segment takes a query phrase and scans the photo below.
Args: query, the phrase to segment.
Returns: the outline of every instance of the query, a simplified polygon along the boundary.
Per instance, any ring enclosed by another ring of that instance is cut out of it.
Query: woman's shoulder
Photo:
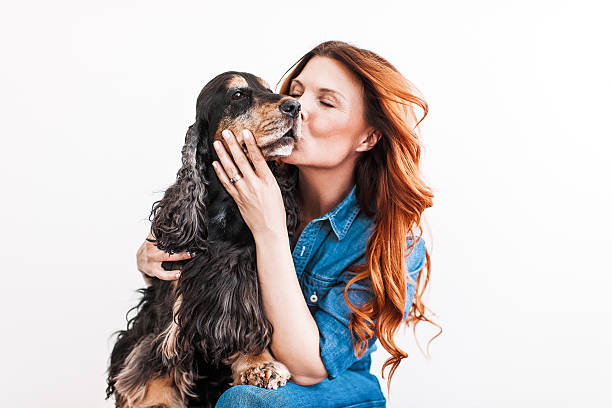
[[[350,221],[350,226],[345,219],[343,223],[338,220],[330,220],[329,227],[321,230],[321,241],[319,246],[313,256],[308,268],[305,272],[314,277],[331,282],[336,281],[341,273],[351,266],[365,263],[365,257],[368,241],[374,227],[373,220],[365,216],[360,212],[356,212]]]

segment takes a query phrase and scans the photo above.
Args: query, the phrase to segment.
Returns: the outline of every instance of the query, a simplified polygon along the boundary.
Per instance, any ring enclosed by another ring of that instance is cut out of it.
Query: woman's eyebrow
[[[329,93],[338,96],[342,99],[346,100],[346,98],[339,92],[335,90],[328,88],[318,88],[318,92]],[[304,86],[299,80],[295,79],[293,79],[291,85],[295,83],[299,85],[303,88],[304,88]]]

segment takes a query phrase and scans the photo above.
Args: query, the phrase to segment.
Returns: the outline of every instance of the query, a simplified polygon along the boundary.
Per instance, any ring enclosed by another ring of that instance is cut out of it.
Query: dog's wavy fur
[[[151,286],[138,290],[142,295],[134,317],[128,320],[127,329],[118,332],[117,341],[111,354],[108,375],[107,399],[114,394],[117,407],[123,408],[147,405],[149,400],[166,407],[185,407],[187,403],[213,407],[218,398],[230,385],[232,372],[226,360],[237,353],[260,354],[270,345],[273,329],[264,312],[257,279],[254,240],[233,199],[221,184],[210,164],[218,158],[212,146],[213,141],[219,139],[220,127],[229,128],[236,134],[246,123],[268,158],[275,156],[269,141],[294,129],[299,119],[294,113],[298,102],[289,102],[292,98],[272,93],[264,82],[251,74],[231,71],[217,76],[205,86],[198,97],[195,123],[188,128],[182,153],[182,167],[178,172],[175,184],[167,189],[162,199],[153,205],[150,218],[157,247],[169,253],[188,251],[196,255],[187,261],[165,262],[161,265],[168,270],[181,269],[180,280],[170,282],[153,278]],[[289,240],[295,231],[298,221],[294,191],[297,175],[291,168],[272,160],[267,162],[278,181],[286,209]],[[291,140],[275,144],[282,150]],[[163,394],[164,401],[155,396]]]

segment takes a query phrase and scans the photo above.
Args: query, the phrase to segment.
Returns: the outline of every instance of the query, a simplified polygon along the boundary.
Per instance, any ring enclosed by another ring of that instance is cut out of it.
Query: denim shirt
[[[371,353],[377,349],[375,336],[369,340],[365,354],[359,359],[354,355],[351,335],[348,327],[351,311],[344,298],[344,289],[347,282],[356,274],[345,269],[350,266],[366,263],[365,253],[368,240],[374,229],[374,218],[369,218],[360,210],[355,193],[355,185],[348,196],[330,212],[311,221],[303,230],[293,250],[292,255],[298,279],[307,304],[319,330],[320,336],[320,356],[331,380],[348,369],[355,371],[370,370],[371,364]],[[425,261],[425,241],[419,236],[417,243],[405,262],[407,277],[407,298],[405,308],[404,321],[410,309],[415,292],[415,284],[417,276]],[[355,306],[359,307],[373,298],[370,278],[351,284],[347,295]],[[410,235],[407,239],[408,247],[413,243]]]

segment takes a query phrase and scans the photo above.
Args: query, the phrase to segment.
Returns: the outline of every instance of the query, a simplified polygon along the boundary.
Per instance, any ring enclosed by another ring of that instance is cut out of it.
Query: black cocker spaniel
[[[153,277],[151,286],[138,290],[143,296],[136,308],[137,315],[128,320],[127,329],[120,331],[110,358],[108,377],[107,398],[114,394],[117,408],[148,407],[179,408],[189,405],[214,406],[220,395],[232,385],[250,384],[268,388],[276,388],[285,384],[291,374],[283,364],[275,360],[267,349],[271,341],[273,328],[264,313],[257,278],[254,240],[233,199],[225,190],[211,165],[214,160],[219,160],[211,144],[216,140],[222,141],[221,130],[230,129],[236,136],[243,128],[251,131],[279,184],[286,209],[289,240],[295,231],[298,220],[294,192],[297,175],[294,168],[277,163],[276,158],[289,155],[299,134],[301,121],[299,102],[290,97],[273,93],[265,82],[252,74],[232,71],[218,75],[203,88],[197,100],[195,123],[188,128],[182,153],[182,165],[175,184],[168,188],[161,200],[154,203],[151,214],[152,230],[157,247],[169,253],[188,251],[196,255],[189,260],[163,263],[164,270],[182,269],[177,281],[164,281]]]

